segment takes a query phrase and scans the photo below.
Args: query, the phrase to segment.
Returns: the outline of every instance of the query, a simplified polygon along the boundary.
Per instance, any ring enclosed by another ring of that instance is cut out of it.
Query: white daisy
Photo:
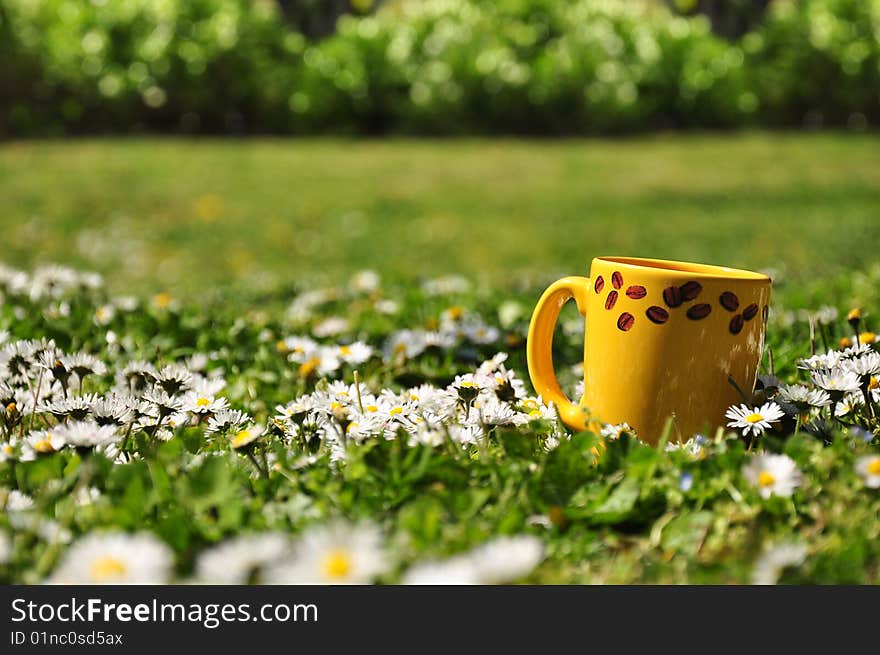
[[[17,490],[13,489],[6,494],[5,505],[5,510],[8,512],[23,512],[28,511],[34,508],[34,501],[32,497]]]
[[[0,442],[0,462],[4,462],[10,460],[14,460],[17,455],[17,449],[18,441],[15,437],[11,437],[7,442]]]
[[[350,287],[354,292],[362,294],[369,294],[379,290],[381,283],[380,274],[373,270],[362,270],[353,274],[350,280]]]
[[[230,437],[230,444],[232,448],[236,450],[245,448],[250,445],[263,435],[265,431],[264,426],[252,425],[240,430]]]
[[[262,572],[267,564],[277,564],[282,559],[289,557],[291,549],[291,539],[282,533],[269,532],[260,534],[237,536],[207,550],[199,555],[196,565],[196,577],[199,582],[209,584],[245,584],[253,580],[262,581]]]
[[[89,534],[81,538],[66,551],[59,565],[46,582],[50,584],[166,584],[170,579],[174,557],[170,548],[151,534],[143,533],[133,535],[117,532]]]
[[[427,562],[415,565],[407,571],[402,582],[408,585],[470,585],[505,584],[519,580],[528,575],[544,558],[544,547],[540,540],[530,534],[510,537],[498,537],[483,544],[466,553],[438,562]]]
[[[859,390],[861,386],[860,377],[855,373],[841,368],[837,368],[826,372],[813,372],[811,375],[812,380],[815,385],[827,391],[842,394]]]
[[[72,422],[57,426],[52,430],[66,445],[75,448],[93,448],[117,442],[122,438],[115,425],[99,426],[96,422],[89,421],[85,422]]]
[[[866,487],[874,489],[880,488],[880,455],[865,455],[857,459],[855,467],[857,474],[863,478]]]
[[[476,571],[481,584],[502,584],[518,580],[528,575],[544,558],[544,547],[540,539],[529,535],[521,535],[506,537],[497,537],[481,545],[471,552],[469,558]]]
[[[844,360],[841,364],[841,368],[856,374],[863,380],[868,379],[872,376],[880,373],[880,353],[870,349],[870,351],[854,358]]]
[[[773,547],[766,551],[755,563],[752,576],[752,583],[756,585],[773,585],[777,583],[784,569],[801,566],[807,557],[807,549],[805,545],[794,543],[784,543]]]
[[[821,389],[812,389],[804,385],[796,384],[791,385],[783,385],[779,387],[779,394],[782,400],[793,404],[802,409],[813,407],[819,408],[827,406],[831,404],[831,399],[827,392]]]
[[[373,348],[361,341],[357,341],[347,345],[342,345],[338,347],[338,357],[344,362],[350,365],[357,365],[367,361],[373,356]]]
[[[64,447],[65,443],[55,430],[36,430],[29,433],[22,444],[20,459],[23,461],[31,461],[42,455],[46,455],[59,451]]]
[[[183,395],[183,410],[195,414],[214,414],[220,410],[224,410],[228,408],[228,400],[223,397],[217,397],[211,394],[201,394],[197,392],[189,392]]]
[[[731,406],[724,415],[730,419],[727,425],[734,428],[741,429],[744,436],[751,434],[758,436],[771,427],[771,424],[782,418],[785,412],[775,403],[769,402],[758,408],[743,404],[739,406]]]
[[[791,496],[802,480],[802,475],[795,462],[789,456],[774,454],[764,454],[753,457],[749,463],[743,467],[742,473],[746,480],[758,489],[761,496],[766,499],[773,495],[786,497]]]
[[[382,534],[376,526],[369,524],[354,525],[337,521],[328,525],[309,528],[296,543],[293,559],[268,569],[264,581],[269,584],[367,584],[375,581],[377,577],[389,570],[390,565],[384,546]]]
[[[312,332],[313,335],[320,338],[335,336],[346,333],[350,330],[350,324],[347,319],[337,316],[332,316],[325,319],[313,327]]]
[[[605,424],[600,430],[600,435],[610,441],[618,440],[623,434],[634,435],[633,429],[625,422],[618,424]]]

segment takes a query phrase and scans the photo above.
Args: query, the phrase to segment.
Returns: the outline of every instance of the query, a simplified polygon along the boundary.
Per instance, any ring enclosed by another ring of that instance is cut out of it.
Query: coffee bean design
[[[608,295],[605,304],[605,310],[611,310],[614,306],[618,298],[618,291],[612,290]]]
[[[748,306],[744,309],[742,314],[744,319],[747,321],[751,321],[757,314],[759,310],[758,305],[753,303]]]
[[[683,301],[690,301],[696,299],[702,291],[702,287],[697,281],[690,281],[678,287]]]
[[[627,288],[626,292],[626,296],[632,299],[638,300],[643,298],[647,295],[647,291],[645,287],[637,285],[632,285]]]
[[[635,320],[634,316],[630,313],[624,312],[619,317],[617,322],[617,326],[620,330],[625,332],[630,330],[634,324]]]
[[[682,296],[679,287],[671,286],[663,290],[663,297],[664,301],[669,308],[676,308],[682,304]]]
[[[670,320],[670,309],[678,308],[684,303],[697,299],[704,289],[699,282],[692,280],[680,285],[667,286],[662,292],[663,301],[669,309],[656,305],[651,305],[645,312],[646,318],[655,325],[663,325]],[[742,312],[734,315],[729,322],[729,332],[734,335],[741,334],[746,322],[752,320],[760,313],[764,323],[768,320],[769,308],[766,304],[762,308],[757,304],[751,303]],[[613,310],[620,299],[620,291],[624,284],[623,275],[618,271],[614,271],[611,276],[612,287],[605,300],[605,310]],[[709,303],[697,303],[687,309],[686,317],[694,322],[707,318],[712,312],[713,306]],[[740,299],[733,291],[723,291],[717,299],[721,307],[732,314],[740,308]],[[622,312],[617,318],[617,328],[625,333],[631,330],[635,323],[635,316],[628,312]],[[648,289],[641,285],[629,285],[623,293],[631,300],[641,300],[647,297]],[[599,295],[605,288],[605,279],[599,275],[594,281],[594,292]]]
[[[697,304],[688,309],[686,314],[689,319],[694,320],[700,320],[706,318],[711,312],[711,306],[707,303],[700,303],[702,304]]]
[[[744,324],[744,320],[742,314],[736,314],[731,320],[729,326],[729,330],[732,334],[736,335],[740,333],[743,328]]]
[[[666,310],[658,306],[651,306],[646,311],[647,318],[652,322],[656,324],[663,324],[668,320],[669,314]]]
[[[723,308],[731,312],[735,312],[739,306],[739,299],[735,294],[729,291],[724,291],[718,300]]]

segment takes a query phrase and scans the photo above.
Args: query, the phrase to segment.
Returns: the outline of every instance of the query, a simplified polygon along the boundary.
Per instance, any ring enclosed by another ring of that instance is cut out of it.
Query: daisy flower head
[[[361,341],[357,341],[347,345],[342,345],[338,347],[338,357],[347,364],[352,365],[357,365],[365,362],[371,358],[373,354],[373,348]]]
[[[470,551],[439,562],[433,561],[417,564],[408,570],[402,582],[407,585],[472,585],[507,584],[521,579],[530,574],[544,558],[544,547],[539,539],[530,535],[499,537],[486,542]]]
[[[263,581],[262,574],[266,566],[290,555],[291,542],[288,536],[275,532],[236,536],[213,547],[200,554],[196,563],[196,578],[199,582],[209,584],[246,584],[254,580]]]
[[[859,391],[861,384],[859,375],[851,371],[838,367],[826,372],[813,372],[811,376],[813,383],[818,387],[839,396],[849,392]]]
[[[805,545],[796,543],[782,543],[771,548],[761,555],[754,565],[752,580],[753,585],[775,585],[786,568],[793,568],[801,566],[805,561],[807,554],[807,549]]]
[[[385,549],[383,537],[377,526],[370,524],[352,524],[344,522],[335,522],[329,524],[308,529],[299,540],[295,547],[292,559],[267,569],[265,582],[271,584],[370,584],[391,567]]]
[[[350,331],[350,324],[347,319],[337,316],[331,316],[323,320],[313,327],[312,334],[316,337],[322,338],[340,335]]]
[[[749,463],[743,467],[742,472],[747,481],[758,489],[761,496],[766,499],[774,495],[789,498],[800,485],[802,480],[802,475],[795,462],[789,456],[774,454],[763,454],[753,457]]]
[[[625,422],[618,424],[605,424],[600,431],[600,435],[609,441],[614,441],[620,438],[623,434],[634,435],[633,429]]]
[[[858,458],[855,465],[855,469],[857,473],[864,481],[866,487],[874,489],[880,488],[880,455],[871,454],[863,456]]]
[[[251,445],[264,434],[266,428],[256,425],[252,425],[238,431],[230,437],[230,444],[233,449],[238,450],[245,449]]]
[[[23,461],[31,461],[42,455],[46,455],[54,453],[62,449],[66,445],[62,437],[54,430],[36,430],[30,432],[25,438],[22,444],[20,459]]]
[[[812,389],[804,385],[796,384],[791,385],[783,385],[779,387],[779,394],[781,399],[796,406],[800,409],[806,409],[811,407],[820,408],[830,405],[832,401],[828,393],[821,389]]]
[[[742,430],[743,437],[751,434],[758,436],[771,427],[772,423],[780,420],[785,414],[775,402],[768,402],[759,407],[751,407],[745,404],[730,407],[724,415],[731,420],[726,424],[730,427]]]
[[[57,568],[47,580],[48,584],[164,584],[169,581],[174,558],[170,548],[151,534],[129,534],[118,532],[104,533],[92,533],[81,538],[68,549]]]
[[[869,379],[880,372],[880,353],[872,350],[857,357],[844,360],[840,366],[846,370],[856,374],[863,380]]]
[[[89,449],[117,442],[121,437],[116,426],[112,425],[101,426],[92,421],[77,421],[58,426],[54,430],[55,434],[67,445],[77,449]]]

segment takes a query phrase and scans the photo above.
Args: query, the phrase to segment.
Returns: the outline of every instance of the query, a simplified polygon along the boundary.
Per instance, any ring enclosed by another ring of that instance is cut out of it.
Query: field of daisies
[[[52,265],[25,271],[0,266],[0,548],[0,581],[11,583],[449,584],[568,583],[879,583],[880,575],[880,344],[873,330],[880,329],[880,266],[809,287],[777,283],[761,377],[728,412],[729,429],[651,448],[638,441],[626,425],[606,425],[599,434],[571,434],[531,389],[525,370],[523,341],[538,288],[485,290],[455,276],[392,285],[366,270],[329,288],[300,288],[230,301],[218,295],[185,302],[164,291],[138,298],[110,294],[98,275]],[[555,343],[560,379],[572,395],[577,392],[584,323],[575,314],[566,314]]]

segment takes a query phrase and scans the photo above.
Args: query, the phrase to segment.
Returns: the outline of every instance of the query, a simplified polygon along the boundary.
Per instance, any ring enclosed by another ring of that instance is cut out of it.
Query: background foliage
[[[880,0],[775,0],[762,20],[732,41],[715,34],[706,15],[673,13],[664,3],[605,0],[413,0],[383,3],[374,13],[372,2],[350,3],[355,14],[341,16],[334,34],[321,38],[324,15],[306,17],[307,4],[287,14],[272,0],[141,0],[86,2],[79,0],[1,0],[0,5],[0,58],[7,63],[0,72],[0,134],[15,135],[92,131],[272,132],[547,133],[602,133],[676,127],[792,126],[845,125],[860,129],[880,119]],[[675,3],[686,12],[695,3]]]

